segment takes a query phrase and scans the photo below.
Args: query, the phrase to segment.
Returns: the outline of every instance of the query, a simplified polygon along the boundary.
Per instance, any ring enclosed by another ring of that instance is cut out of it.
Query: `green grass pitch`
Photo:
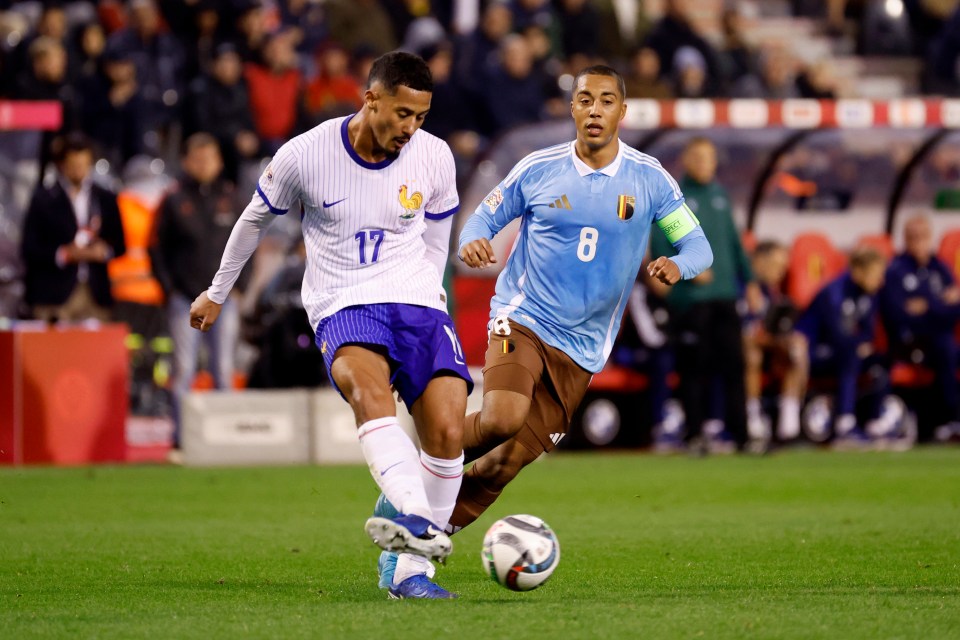
[[[454,537],[455,552],[438,581],[462,595],[457,602],[390,602],[375,586],[376,550],[361,530],[377,494],[365,468],[186,469],[170,467],[29,468],[0,470],[0,638],[484,638],[922,638],[960,638],[960,449],[939,448],[898,454],[801,451],[762,458],[722,457],[703,459],[616,454],[559,454],[529,467],[479,523]],[[531,513],[545,519],[558,533],[563,557],[551,581],[537,591],[515,595],[485,577],[479,558],[482,535],[495,518],[513,513]]]

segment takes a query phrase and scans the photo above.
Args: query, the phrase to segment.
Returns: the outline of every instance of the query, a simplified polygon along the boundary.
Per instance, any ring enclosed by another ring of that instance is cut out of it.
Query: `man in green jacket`
[[[683,280],[675,284],[667,296],[676,353],[676,367],[680,377],[679,395],[686,415],[686,441],[696,451],[703,448],[702,427],[715,397],[714,385],[721,384],[725,428],[740,450],[747,442],[744,356],[741,319],[736,304],[743,284],[749,307],[753,310],[759,309],[762,299],[733,220],[730,200],[726,189],[715,181],[717,154],[714,144],[708,138],[694,137],[687,145],[683,154],[684,177],[679,184],[688,204],[698,218],[714,252],[713,266],[692,280]],[[661,234],[651,234],[651,255],[673,255],[675,251]]]

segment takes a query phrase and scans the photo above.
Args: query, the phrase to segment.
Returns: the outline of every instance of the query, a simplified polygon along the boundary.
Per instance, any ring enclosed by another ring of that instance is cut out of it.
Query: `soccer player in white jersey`
[[[401,552],[389,593],[394,598],[449,598],[455,596],[432,582],[430,558],[442,561],[453,549],[444,531],[455,503],[463,473],[462,428],[467,396],[472,384],[446,304],[442,283],[453,215],[459,207],[452,154],[445,142],[419,129],[430,107],[433,84],[426,62],[414,55],[395,51],[378,58],[371,68],[362,108],[354,115],[328,121],[284,144],[261,176],[255,194],[234,229],[212,285],[192,304],[191,325],[203,331],[209,330],[240,271],[272,217],[299,209],[308,260],[301,294],[332,382],[354,410],[362,451],[376,483],[401,513],[393,518],[372,518],[366,522],[367,533],[383,549]],[[392,384],[414,416],[421,447],[420,454],[397,422]]]
[[[555,447],[565,433],[594,373],[601,370],[609,354],[648,244],[649,231],[655,222],[680,252],[672,258],[659,257],[649,263],[647,272],[668,285],[694,277],[712,264],[713,255],[707,240],[676,183],[656,159],[631,148],[618,139],[619,124],[626,112],[623,78],[606,65],[586,68],[576,76],[571,108],[577,131],[576,140],[530,154],[487,196],[461,231],[459,256],[469,267],[482,268],[498,261],[488,241],[516,217],[522,220],[518,238],[497,283],[491,305],[490,340],[486,358],[482,411],[466,416],[463,436],[467,459],[476,460],[465,476],[447,531],[454,532],[478,519],[524,466]],[[382,498],[377,505],[382,513],[390,510]]]

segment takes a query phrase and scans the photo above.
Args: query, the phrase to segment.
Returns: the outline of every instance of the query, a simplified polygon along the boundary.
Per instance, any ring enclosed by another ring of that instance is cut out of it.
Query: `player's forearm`
[[[210,300],[221,305],[225,301],[247,261],[256,249],[265,230],[274,217],[267,206],[259,196],[255,195],[235,225],[225,248],[220,267],[207,293]]]
[[[710,245],[702,231],[699,227],[673,244],[678,251],[677,255],[670,258],[680,269],[682,279],[687,280],[692,279],[710,267],[713,262],[713,253]]]
[[[492,239],[500,229],[495,227],[492,220],[489,216],[482,212],[476,212],[466,222],[459,236],[458,253],[459,254],[464,245],[479,239],[484,238],[488,240]]]

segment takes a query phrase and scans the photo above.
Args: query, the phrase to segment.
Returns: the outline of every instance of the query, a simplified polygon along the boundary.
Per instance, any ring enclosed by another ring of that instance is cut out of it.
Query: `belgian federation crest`
[[[635,207],[635,197],[627,195],[618,195],[617,214],[618,218],[622,220],[628,220],[633,216]]]
[[[406,220],[416,217],[416,211],[420,209],[423,205],[423,196],[421,192],[415,192],[409,195],[407,185],[402,185],[399,190],[398,199],[405,211],[400,216],[400,218]]]

